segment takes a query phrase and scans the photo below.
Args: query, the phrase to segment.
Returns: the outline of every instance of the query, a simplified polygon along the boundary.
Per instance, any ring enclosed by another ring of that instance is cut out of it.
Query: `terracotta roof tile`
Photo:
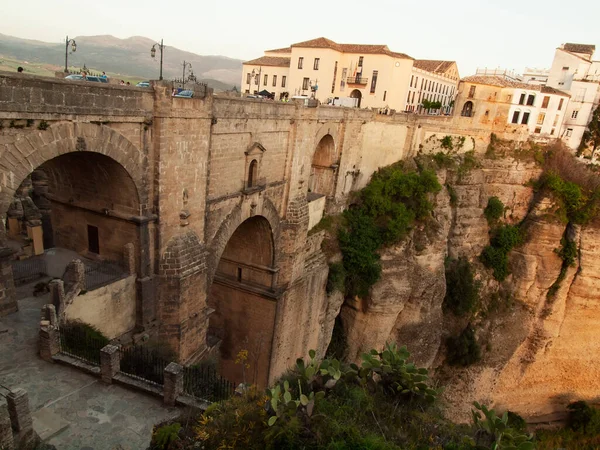
[[[543,93],[554,94],[568,97],[572,97],[567,93],[554,88],[549,86],[542,86],[541,88],[541,92]]]
[[[288,48],[281,48],[277,49],[267,50],[266,53],[291,53],[291,47],[286,47]]]
[[[563,49],[570,52],[584,54],[592,55],[594,53],[595,49],[595,45],[583,44],[571,43],[568,43],[564,44]]]
[[[262,56],[262,57],[252,60],[244,62],[243,64],[248,65],[260,65],[265,66],[286,67],[290,67],[290,59],[291,58],[287,57]]]
[[[500,87],[518,88],[527,90],[538,91],[544,93],[560,95],[570,97],[570,95],[557,89],[550,87],[537,85],[514,81],[498,76],[487,76],[475,75],[461,79],[462,82],[495,86]]]
[[[315,39],[298,43],[292,45],[292,47],[309,48],[329,48],[340,52],[347,53],[381,54],[383,54],[397,58],[406,59],[414,59],[403,53],[393,52],[385,45],[375,45],[353,44],[340,44],[323,37]]]
[[[452,61],[430,60],[414,60],[414,67],[430,72],[437,73],[444,73],[456,62]]]

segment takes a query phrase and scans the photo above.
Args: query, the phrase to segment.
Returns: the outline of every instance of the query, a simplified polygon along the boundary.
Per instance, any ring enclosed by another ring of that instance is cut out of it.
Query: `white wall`
[[[455,100],[459,81],[450,79],[441,75],[419,69],[413,66],[409,83],[408,91],[411,95],[406,97],[404,110],[417,111],[419,106],[425,98],[431,101],[441,101],[444,106],[448,106],[452,100]],[[449,107],[443,111],[449,113]]]
[[[289,92],[289,67],[269,66],[261,66],[244,64],[243,67],[241,83],[241,92],[245,94],[248,89],[250,94],[261,91],[265,89],[270,92],[275,92],[275,99],[279,99],[280,94],[283,92]],[[256,78],[251,75],[251,80],[250,89],[247,80],[248,74],[252,74],[252,70],[255,70],[255,74],[260,72],[260,80],[259,85],[256,85]],[[273,86],[273,76],[277,76],[277,81],[276,86]],[[282,86],[283,76],[286,76],[286,85]],[[267,74],[267,85],[264,84],[264,78]]]

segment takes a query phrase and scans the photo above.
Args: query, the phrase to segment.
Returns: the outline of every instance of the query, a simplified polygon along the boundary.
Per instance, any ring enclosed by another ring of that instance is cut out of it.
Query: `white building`
[[[582,136],[591,118],[593,110],[600,104],[600,61],[592,61],[596,46],[592,45],[567,43],[556,49],[554,60],[548,76],[548,85],[570,94],[571,98],[561,132],[562,139],[571,149],[577,149],[581,142]]]
[[[544,69],[532,68],[526,67],[522,77],[522,81],[528,84],[539,85],[546,85],[548,81],[549,71],[548,69]]]
[[[449,113],[454,102],[458,85],[460,79],[457,66],[454,61],[425,60],[414,60],[413,65],[405,109],[406,111],[417,112],[423,112],[422,101],[426,100],[442,103],[442,113]]]

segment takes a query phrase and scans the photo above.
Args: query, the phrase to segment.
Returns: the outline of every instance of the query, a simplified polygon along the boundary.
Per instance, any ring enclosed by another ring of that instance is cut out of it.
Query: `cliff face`
[[[441,174],[440,183],[449,182],[452,186],[452,202],[448,189],[437,194],[434,219],[400,243],[381,252],[383,273],[368,299],[351,304],[347,301],[341,312],[349,346],[349,358],[357,361],[362,351],[383,346],[386,341],[393,340],[408,347],[417,363],[434,369],[447,387],[444,395],[453,418],[468,420],[472,401],[481,401],[517,412],[530,419],[563,410],[572,399],[590,399],[600,396],[600,299],[600,228],[591,225],[581,229],[570,228],[567,232],[579,244],[580,256],[576,266],[568,268],[556,294],[548,299],[547,294],[561,272],[562,260],[555,252],[568,226],[556,219],[554,202],[548,198],[535,199],[529,181],[539,178],[541,169],[533,163],[509,159],[484,159],[480,167],[458,178],[455,173]],[[471,319],[482,349],[482,361],[465,369],[448,369],[444,364],[444,338],[461,330],[467,323],[441,311],[446,288],[444,262],[447,256],[454,258],[465,256],[475,264],[482,287],[482,297],[488,298],[499,289],[510,297],[512,306],[493,313],[478,313]],[[512,274],[501,286],[478,261],[481,251],[489,242],[489,227],[482,211],[492,195],[498,197],[506,207],[504,222],[523,223],[528,235],[526,242],[510,253]]]

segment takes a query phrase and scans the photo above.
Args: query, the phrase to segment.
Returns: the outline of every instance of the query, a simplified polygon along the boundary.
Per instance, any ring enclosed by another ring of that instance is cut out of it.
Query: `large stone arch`
[[[0,181],[0,215],[4,218],[16,190],[27,176],[44,163],[59,156],[69,153],[83,151],[99,153],[109,157],[121,165],[127,172],[135,184],[141,205],[147,204],[148,198],[143,179],[143,171],[145,155],[142,151],[119,132],[107,126],[89,123],[67,122],[59,122],[45,130],[25,131],[21,134],[16,136],[12,143],[5,144],[4,149],[0,156],[0,170],[2,174]]]
[[[210,243],[209,247],[207,279],[207,285],[211,286],[220,259],[226,246],[236,229],[245,221],[251,217],[256,216],[263,216],[270,224],[273,235],[274,242],[277,243],[279,239],[280,225],[280,218],[277,209],[271,201],[263,195],[260,200],[254,208],[244,208],[244,204],[238,204],[227,216],[222,222]],[[276,266],[280,258],[280,248],[275,244],[274,249],[274,263]]]

